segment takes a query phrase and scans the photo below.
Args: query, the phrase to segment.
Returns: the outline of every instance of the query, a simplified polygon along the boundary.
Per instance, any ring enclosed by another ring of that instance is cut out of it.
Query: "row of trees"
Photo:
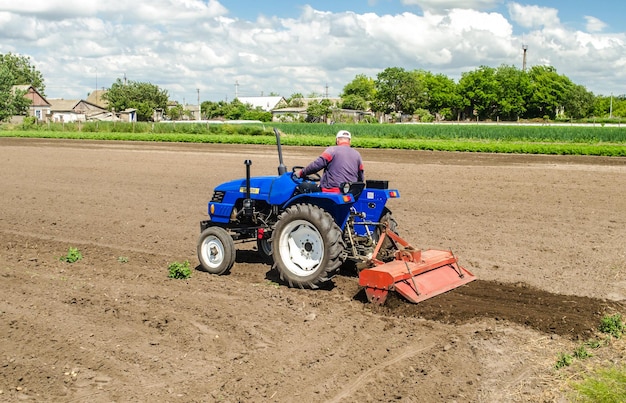
[[[550,66],[534,66],[525,72],[513,66],[503,65],[496,68],[484,66],[463,74],[457,83],[445,75],[422,70],[408,70],[398,67],[385,68],[374,78],[359,74],[343,88],[339,102],[335,104],[328,99],[323,99],[306,104],[309,121],[325,121],[338,108],[367,111],[383,114],[390,114],[401,118],[408,115],[415,116],[424,121],[435,119],[456,120],[472,119],[489,120],[508,120],[546,118],[626,117],[626,94],[615,97],[596,96],[581,85],[576,84]],[[109,109],[120,111],[130,108],[136,109],[139,120],[150,120],[158,108],[172,119],[178,119],[189,113],[179,104],[170,102],[166,91],[151,83],[117,79],[102,97],[108,101]],[[29,57],[10,54],[0,54],[0,121],[17,114],[25,113],[29,102],[21,91],[13,91],[13,86],[26,84],[34,86],[44,96],[45,90],[43,75],[31,64]],[[252,107],[235,99],[231,102],[221,101],[217,102],[205,101],[201,104],[202,118],[245,119],[267,121],[271,120],[271,113]],[[287,98],[289,106],[304,106],[304,96],[298,92]]]
[[[387,68],[374,79],[361,74],[343,88],[341,107],[348,109],[370,109],[375,112],[417,115],[426,118],[438,117],[449,120],[465,119],[496,120],[511,120],[541,118],[555,119],[560,117],[577,119],[594,116],[626,116],[626,100],[624,96],[612,97],[595,96],[583,86],[573,83],[568,77],[558,74],[555,68],[550,66],[535,66],[526,72],[513,66],[502,65],[496,68],[484,66],[469,72],[463,73],[458,83],[444,75],[422,70],[409,71],[398,67]]]

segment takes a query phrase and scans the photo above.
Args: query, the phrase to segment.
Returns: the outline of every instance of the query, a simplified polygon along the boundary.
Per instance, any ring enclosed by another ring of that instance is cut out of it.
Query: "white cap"
[[[351,133],[346,130],[341,130],[337,133],[336,138],[342,138],[351,139]]]

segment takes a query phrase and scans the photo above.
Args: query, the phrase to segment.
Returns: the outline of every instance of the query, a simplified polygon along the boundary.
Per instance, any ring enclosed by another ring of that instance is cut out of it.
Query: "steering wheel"
[[[320,182],[321,178],[321,177],[318,173],[314,173],[305,176],[302,179],[313,182]],[[300,177],[297,176],[298,172],[304,168],[303,166],[293,166],[292,171],[292,179],[296,180]]]

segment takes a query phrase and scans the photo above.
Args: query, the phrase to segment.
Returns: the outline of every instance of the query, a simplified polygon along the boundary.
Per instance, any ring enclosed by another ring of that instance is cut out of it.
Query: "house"
[[[183,105],[183,116],[181,116],[181,120],[185,120],[196,121],[201,119],[201,116],[199,111],[200,107],[200,105],[195,104],[187,104]]]
[[[117,114],[118,118],[123,122],[137,122],[137,109],[131,108],[129,108],[123,111],[122,111]]]
[[[114,114],[99,106],[84,100],[50,99],[50,120],[53,122],[63,122],[67,123],[72,122],[83,122],[91,120],[117,120],[117,118]]]
[[[35,117],[39,121],[45,120],[46,116],[50,114],[50,104],[43,95],[40,94],[38,90],[31,85],[18,85],[11,87],[14,94],[17,90],[26,92],[24,96],[31,101],[27,114],[27,116],[31,116]]]
[[[262,96],[257,97],[238,97],[237,99],[244,104],[250,104],[254,108],[260,107],[264,111],[268,112],[278,108],[282,108],[287,106],[287,103],[284,97],[280,96],[268,96],[266,97]]]
[[[106,109],[108,106],[109,102],[104,97],[104,96],[108,91],[103,88],[102,90],[95,90],[90,93],[87,98],[86,101],[90,103]]]
[[[296,122],[305,120],[307,116],[307,107],[286,107],[272,110],[272,121],[277,122]]]

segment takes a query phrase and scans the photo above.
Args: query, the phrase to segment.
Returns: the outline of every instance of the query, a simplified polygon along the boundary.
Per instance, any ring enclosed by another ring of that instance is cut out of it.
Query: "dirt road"
[[[274,147],[18,139],[0,138],[0,401],[18,400],[79,402],[144,401],[296,402],[555,401],[563,396],[564,374],[554,369],[556,357],[592,337],[603,315],[626,311],[626,158],[513,155],[362,150],[368,179],[387,179],[402,195],[390,205],[402,236],[421,248],[451,249],[480,280],[415,306],[394,297],[379,309],[364,302],[355,277],[337,276],[332,290],[293,290],[276,284],[276,277],[250,244],[241,245],[231,275],[217,277],[195,270],[189,280],[167,279],[169,262],[188,260],[197,266],[195,251],[200,219],[206,219],[206,205],[216,184],[245,175],[243,160],[252,159],[252,175],[275,174],[278,161]],[[283,147],[287,166],[307,164],[322,149]],[[614,343],[595,353],[592,363],[618,362],[626,357],[624,344]],[[73,265],[58,260],[71,247],[79,248],[84,258]]]

